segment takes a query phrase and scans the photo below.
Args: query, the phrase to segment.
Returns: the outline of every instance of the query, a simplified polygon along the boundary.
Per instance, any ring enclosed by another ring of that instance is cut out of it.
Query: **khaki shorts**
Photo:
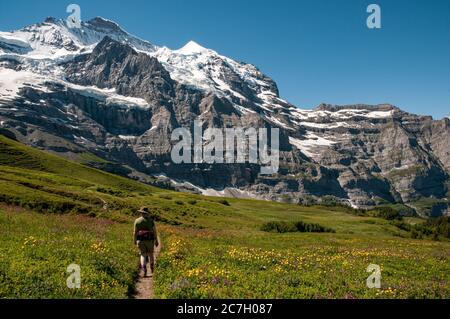
[[[154,244],[155,244],[154,240],[150,240],[152,241],[138,241],[138,247],[141,255],[146,256],[144,255],[149,255],[149,256],[153,255],[154,251]]]

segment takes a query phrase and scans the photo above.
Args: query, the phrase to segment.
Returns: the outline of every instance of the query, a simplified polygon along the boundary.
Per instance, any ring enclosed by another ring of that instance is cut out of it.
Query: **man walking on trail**
[[[144,273],[144,277],[148,276],[147,275],[147,262],[150,258],[150,266],[152,274],[154,273],[154,267],[155,263],[154,256],[154,247],[159,245],[155,222],[151,216],[148,207],[143,207],[138,211],[141,215],[141,217],[137,219],[134,224],[134,241],[135,245],[139,248],[140,254],[140,268]]]

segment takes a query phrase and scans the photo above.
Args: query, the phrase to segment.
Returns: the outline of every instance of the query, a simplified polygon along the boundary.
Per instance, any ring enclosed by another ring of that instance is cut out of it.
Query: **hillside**
[[[450,297],[450,243],[442,236],[439,241],[432,241],[426,236],[421,240],[411,238],[411,234],[385,219],[356,215],[346,208],[313,206],[309,207],[263,201],[206,197],[162,190],[65,160],[0,136],[0,257],[0,298],[126,298],[132,295],[136,274],[136,251],[132,244],[131,227],[134,217],[133,209],[142,205],[149,205],[157,219],[163,241],[163,248],[155,278],[155,293],[158,298],[434,298]],[[325,233],[279,233],[261,231],[264,225],[271,222],[289,227],[290,222],[300,222],[307,224],[319,224]],[[66,289],[66,267],[73,263],[80,264],[82,271],[82,287],[78,290]],[[367,268],[371,263],[382,267],[382,290],[366,288]],[[404,219],[407,224],[422,223],[420,219]]]

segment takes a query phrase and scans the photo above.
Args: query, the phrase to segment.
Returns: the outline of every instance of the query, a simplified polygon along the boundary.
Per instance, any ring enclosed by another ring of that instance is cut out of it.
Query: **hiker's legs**
[[[146,266],[148,261],[150,261],[150,265],[152,273],[154,272],[154,266],[155,262],[154,253],[154,241],[140,241],[138,244],[140,252],[140,263],[141,267],[145,272],[145,274],[147,269]]]
[[[144,269],[146,269],[147,261],[148,256],[145,254],[141,254],[140,259],[141,268]]]
[[[154,271],[155,260],[154,251],[154,246],[155,242],[153,241],[149,241],[148,246],[148,253],[150,264],[152,274]]]
[[[154,255],[154,241],[139,241],[138,244],[140,252],[140,263],[141,267],[144,271],[144,275],[146,275],[147,271],[147,262],[150,261],[151,272],[153,273],[154,271],[155,258]]]
[[[148,275],[147,274],[147,267],[148,253],[148,249],[145,241],[140,241],[139,240],[138,245],[140,252],[140,267],[143,272],[144,270],[144,276]]]
[[[155,262],[154,253],[153,251],[149,254],[150,264],[150,265],[152,273],[154,272],[154,268]]]

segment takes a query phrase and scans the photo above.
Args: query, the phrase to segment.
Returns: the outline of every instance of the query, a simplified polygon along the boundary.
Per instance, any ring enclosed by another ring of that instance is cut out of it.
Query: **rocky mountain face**
[[[275,82],[252,65],[237,62],[192,42],[178,51],[159,47],[128,34],[113,22],[100,18],[83,23],[81,29],[69,29],[63,21],[50,18],[44,22],[13,32],[0,32],[0,132],[35,147],[58,153],[73,159],[83,158],[86,153],[95,154],[99,159],[90,161],[91,165],[147,182],[167,184],[181,190],[219,196],[248,197],[304,203],[319,201],[335,201],[358,207],[391,204],[402,204],[422,214],[443,214],[449,211],[448,199],[450,182],[450,118],[439,120],[407,113],[391,105],[357,105],[343,106],[321,105],[313,110],[302,110],[281,99]],[[170,157],[173,144],[171,134],[178,127],[192,128],[195,120],[202,120],[204,128],[280,128],[280,168],[278,174],[261,175],[259,164],[175,164]]]

